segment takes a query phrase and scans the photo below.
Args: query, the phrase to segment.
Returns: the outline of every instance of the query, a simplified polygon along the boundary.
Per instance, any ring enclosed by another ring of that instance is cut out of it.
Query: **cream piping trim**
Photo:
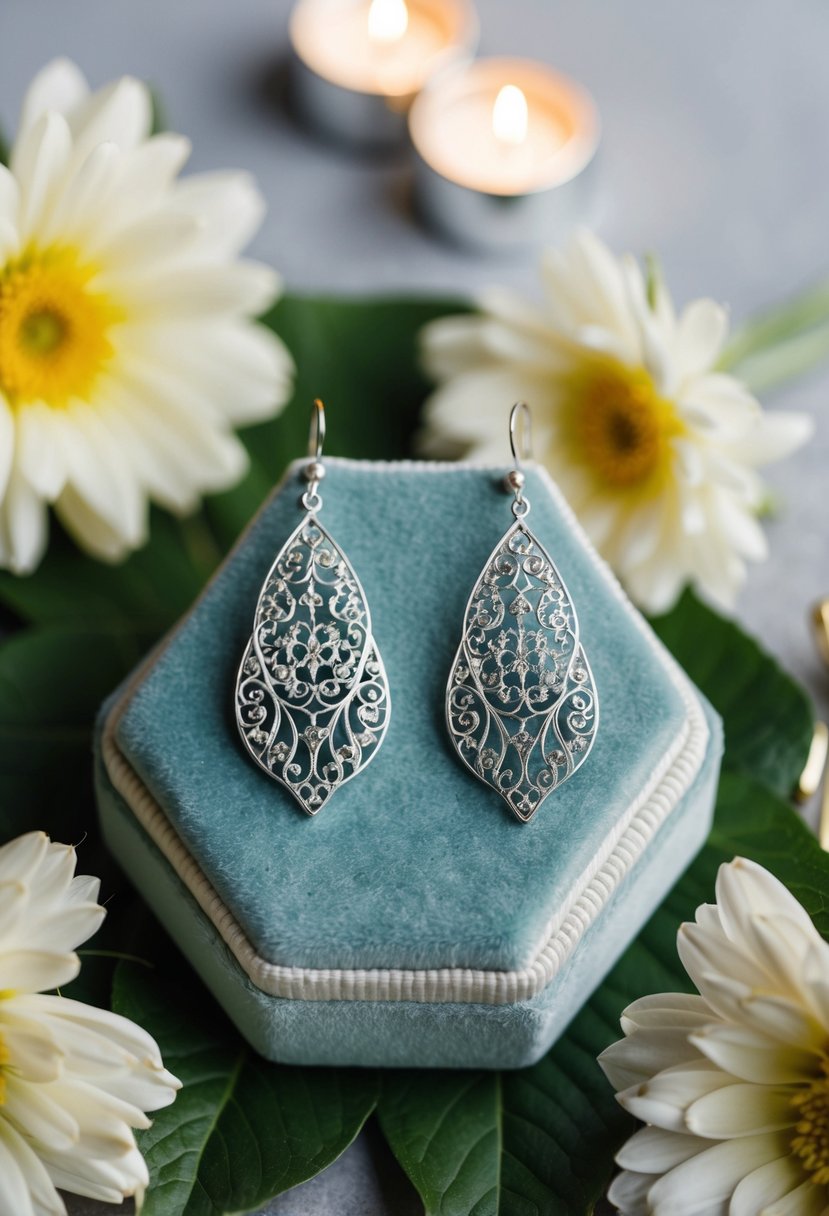
[[[181,626],[177,626],[138,669],[103,727],[102,757],[110,781],[206,915],[252,983],[267,995],[296,1000],[368,1000],[505,1004],[533,998],[551,982],[660,827],[691,786],[704,761],[710,732],[691,682],[634,609],[604,561],[597,554],[553,481],[542,467],[539,471],[566,521],[581,540],[598,573],[645,638],[680,696],[687,712],[686,723],[671,751],[624,813],[545,930],[543,937],[528,965],[514,970],[488,970],[468,968],[410,969],[321,969],[283,966],[262,958],[192,857],[160,807],[117,746],[117,727],[136,688]],[[361,462],[327,458],[326,462],[394,472],[409,468],[424,472],[487,468],[469,463],[405,462]],[[272,498],[304,462],[298,460],[288,467]],[[247,528],[232,552],[245,541]]]

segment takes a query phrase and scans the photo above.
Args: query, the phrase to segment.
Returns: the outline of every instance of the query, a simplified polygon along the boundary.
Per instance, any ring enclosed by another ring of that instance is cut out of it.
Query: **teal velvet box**
[[[548,1049],[700,847],[709,828],[722,746],[719,721],[622,594],[543,469],[526,469],[532,528],[556,562],[576,606],[601,705],[601,725],[588,761],[524,825],[460,763],[445,732],[443,697],[468,594],[511,517],[499,470],[460,465],[372,464],[328,459],[321,519],[349,557],[363,584],[390,682],[392,710],[388,734],[375,760],[312,819],[250,761],[238,738],[233,708],[236,669],[250,632],[258,591],[277,551],[301,518],[298,461],[187,617],[102,712],[97,749],[98,795],[103,828],[110,847],[212,991],[256,1049],[269,1058],[298,1063],[444,1067],[518,1067],[532,1062]]]

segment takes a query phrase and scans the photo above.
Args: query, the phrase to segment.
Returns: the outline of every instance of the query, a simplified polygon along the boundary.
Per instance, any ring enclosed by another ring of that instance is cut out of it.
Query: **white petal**
[[[161,319],[168,315],[192,318],[214,314],[256,315],[264,311],[278,296],[280,281],[275,271],[265,265],[245,260],[239,260],[229,264],[188,266],[144,276],[133,280],[130,287],[130,307],[140,316],[149,314]]]
[[[7,484],[5,497],[0,508],[0,564],[4,564],[16,574],[30,573],[38,564],[46,547],[47,535],[47,517],[46,510],[39,497],[17,470],[13,470]]]
[[[65,1054],[45,1030],[34,1023],[23,1023],[4,1009],[2,1023],[2,1035],[9,1052],[9,1056],[14,1062],[15,1074],[28,1082],[39,1084],[55,1080],[60,1074]]]
[[[66,121],[61,114],[49,112],[36,122],[15,145],[12,153],[11,168],[20,185],[19,227],[22,241],[32,236],[44,215],[52,205],[66,173],[71,150],[71,135]]]
[[[16,230],[18,224],[20,192],[18,182],[9,168],[4,165],[0,165],[0,220],[9,225]]]
[[[812,922],[801,905],[784,885],[765,868],[748,859],[737,857],[731,862],[720,866],[716,883],[716,895],[720,918],[725,931],[731,939],[750,948],[754,938],[750,928],[750,918],[756,914],[765,915],[781,914],[802,927],[805,932],[817,934]]]
[[[149,136],[152,120],[152,102],[148,88],[143,82],[129,77],[125,77],[91,94],[76,106],[69,115],[70,127],[74,137],[74,157],[77,164],[83,161],[98,144],[112,142],[123,151],[131,151]]]
[[[538,446],[550,389],[545,378],[532,376],[516,368],[484,368],[455,378],[437,390],[428,401],[425,414],[426,430],[422,442],[423,449],[434,454],[454,444],[467,449],[472,445],[476,459],[486,459],[485,453],[492,453],[495,459],[502,461],[510,403],[523,399],[534,405],[535,441]]]
[[[758,1213],[764,1213],[767,1206],[786,1195],[798,1185],[802,1178],[802,1172],[798,1162],[789,1155],[767,1163],[749,1174],[739,1183],[733,1194],[729,1210],[729,1216],[758,1216]]]
[[[815,1050],[825,1047],[826,1037],[826,1027],[824,1022],[810,1012],[809,1008],[787,997],[755,993],[740,999],[739,1003],[744,1013],[744,1021],[783,1043],[796,1043]]]
[[[710,1139],[723,1139],[750,1134],[780,1130],[794,1123],[791,1101],[794,1091],[793,1087],[757,1085],[741,1083],[726,1086],[699,1098],[686,1110],[686,1123],[688,1130],[697,1135]]]
[[[55,505],[56,512],[65,528],[74,538],[79,546],[101,561],[116,562],[123,560],[133,545],[126,541],[122,533],[114,528],[91,508],[87,501],[71,485],[62,491]]]
[[[429,323],[420,331],[421,359],[428,375],[436,381],[448,380],[465,372],[475,370],[485,358],[485,349],[483,340],[484,326],[483,318],[477,315],[469,316],[460,315],[440,318]]]
[[[625,1090],[634,1085],[645,1082],[663,1070],[686,1061],[700,1060],[700,1052],[690,1043],[687,1029],[683,1027],[678,1029],[649,1029],[643,1032],[637,1032],[613,1044],[600,1054],[597,1060],[616,1090]]]
[[[814,433],[814,421],[811,416],[796,412],[764,411],[756,426],[739,440],[738,454],[748,465],[763,466],[783,458],[795,451],[811,439]]]
[[[677,1134],[657,1128],[646,1127],[634,1134],[616,1155],[616,1162],[624,1168],[644,1173],[661,1174],[688,1160],[708,1147],[704,1141],[693,1135]]]
[[[640,998],[625,1009],[621,1017],[621,1023],[626,1035],[636,1028],[658,1028],[662,1026],[684,1026],[690,1029],[710,1022],[715,1019],[715,1015],[702,997],[696,994],[676,993],[663,993],[650,995]]]
[[[762,1212],[762,1216],[825,1216],[826,1210],[826,1195],[825,1188],[814,1184],[810,1181],[805,1181],[786,1195],[767,1206]]]
[[[0,881],[26,881],[30,875],[36,871],[50,843],[45,833],[38,831],[33,831],[18,837],[0,847]]]
[[[52,1097],[52,1086],[45,1084],[38,1085],[20,1081],[11,1073],[7,1079],[7,1101],[4,1107],[4,1117],[8,1117],[19,1132],[33,1144],[58,1152],[70,1151],[77,1146],[80,1134],[78,1122],[69,1111]]]
[[[666,1174],[652,1186],[649,1196],[654,1216],[716,1216],[727,1211],[727,1205],[734,1190],[743,1177],[771,1160],[784,1155],[787,1150],[785,1137],[778,1134],[766,1134],[717,1143]]]
[[[110,436],[102,413],[82,402],[72,402],[61,414],[60,419],[63,426],[63,442],[67,471],[67,485],[57,502],[58,510],[85,543],[83,529],[89,524],[88,546],[94,548],[102,529],[93,522],[98,519],[106,532],[117,538],[122,549],[137,547],[146,538],[146,505],[135,478],[128,464],[128,455],[119,449]]]
[[[48,501],[53,501],[65,483],[66,469],[61,440],[61,432],[55,420],[55,411],[42,402],[33,402],[19,407],[16,414],[17,430],[16,463],[22,475],[37,494]]]
[[[752,1031],[745,1027],[724,1024],[712,1026],[691,1036],[692,1042],[708,1059],[737,1078],[759,1084],[782,1085],[807,1081],[814,1075],[818,1060],[815,1053],[794,1045],[783,1045],[757,1031]]]
[[[235,172],[218,172],[192,175],[178,182],[167,205],[185,215],[198,220],[201,234],[199,245],[201,254],[209,261],[216,261],[236,256],[248,243],[260,226],[266,209],[264,198],[250,174]]]
[[[681,380],[700,375],[713,367],[719,356],[728,333],[728,316],[726,310],[710,299],[699,299],[689,304],[683,311],[679,319],[677,330],[677,356],[678,373]]]
[[[608,1201],[617,1209],[621,1216],[649,1216],[650,1210],[647,1203],[648,1191],[658,1176],[623,1171],[613,1179],[608,1192]]]
[[[38,993],[66,985],[78,975],[80,968],[79,960],[74,954],[40,950],[23,949],[6,952],[0,950],[0,970],[5,988],[31,993]]]
[[[0,503],[5,493],[12,467],[15,450],[15,416],[1,392],[0,395]]]
[[[57,58],[45,66],[35,77],[28,88],[23,104],[20,120],[18,136],[32,126],[48,110],[56,111],[64,115],[72,111],[89,94],[89,87],[83,74],[75,63],[66,58]]]
[[[13,1216],[35,1216],[30,1194],[23,1171],[9,1145],[7,1135],[0,1120],[0,1212]]]
[[[685,1118],[685,1109],[701,1097],[725,1087],[733,1082],[733,1078],[706,1060],[700,1059],[663,1070],[650,1080],[617,1095],[619,1103],[632,1114],[643,1121],[668,1131],[686,1133],[688,1129]]]
[[[23,1177],[32,1202],[35,1216],[66,1216],[66,1210],[62,1200],[55,1189],[46,1169],[33,1150],[19,1133],[9,1124],[0,1120],[0,1136],[11,1153]]]

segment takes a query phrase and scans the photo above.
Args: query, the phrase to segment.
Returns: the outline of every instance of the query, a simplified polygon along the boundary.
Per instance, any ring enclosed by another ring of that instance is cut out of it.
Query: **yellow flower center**
[[[74,397],[85,397],[112,353],[109,331],[120,315],[111,302],[91,286],[97,268],[83,263],[72,249],[53,248],[43,251],[32,250],[0,269],[0,389],[12,405],[38,400],[59,408]]]
[[[672,455],[671,440],[685,431],[673,403],[660,397],[648,373],[642,368],[633,368],[609,357],[597,356],[590,358],[569,383],[568,442],[576,459],[592,473],[600,487],[620,491],[636,489],[659,488],[670,475]]]
[[[829,1184],[829,1059],[823,1059],[821,1066],[823,1075],[812,1081],[808,1087],[796,1093],[791,1100],[797,1116],[791,1147],[793,1153],[800,1158],[813,1183],[820,1186]]]

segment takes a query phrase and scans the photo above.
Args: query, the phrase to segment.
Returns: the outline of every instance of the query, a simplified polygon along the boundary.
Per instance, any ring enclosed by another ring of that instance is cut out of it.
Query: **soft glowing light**
[[[498,93],[493,107],[492,120],[493,133],[496,139],[505,144],[516,146],[520,145],[526,140],[528,124],[528,107],[526,97],[522,90],[517,86],[509,84],[502,87]]]
[[[371,40],[378,43],[392,43],[400,40],[407,31],[409,18],[407,6],[404,0],[372,0],[368,14],[368,33]]]

